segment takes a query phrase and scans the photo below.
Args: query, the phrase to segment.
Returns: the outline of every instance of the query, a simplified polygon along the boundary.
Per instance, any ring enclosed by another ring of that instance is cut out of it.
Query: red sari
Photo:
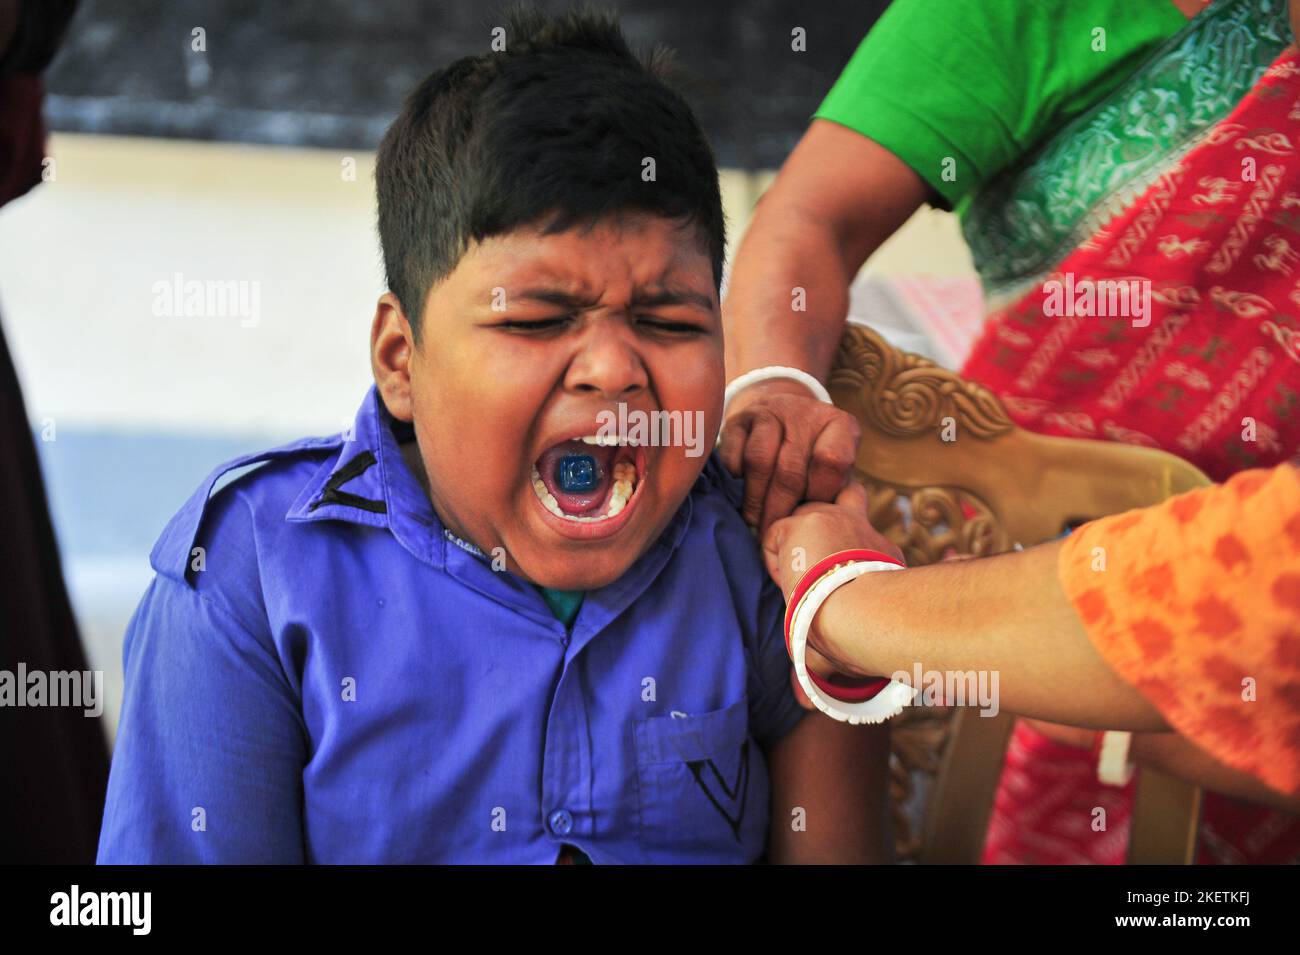
[[[962,373],[998,392],[1016,423],[1038,433],[1122,442],[1160,448],[1185,458],[1219,481],[1244,468],[1270,466],[1295,457],[1300,446],[1300,58],[1292,46],[1279,57],[1238,105],[1164,172],[1141,196],[1052,269],[1044,281],[989,317]],[[1020,723],[1009,749],[983,861],[1123,863],[1133,792],[1099,784],[1091,752],[1052,742]],[[1300,818],[1207,793],[1198,862],[1300,862]],[[1136,292],[1150,279],[1150,312],[1100,315],[1101,298],[1061,314],[1061,287],[1081,289],[1102,280],[1124,280]],[[1093,807],[1108,806],[1108,832],[1099,836],[1088,824]]]

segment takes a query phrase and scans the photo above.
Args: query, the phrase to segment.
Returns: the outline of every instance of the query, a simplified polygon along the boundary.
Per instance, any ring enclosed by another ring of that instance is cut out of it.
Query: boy
[[[792,696],[782,630],[782,602],[738,513],[738,485],[686,434],[717,435],[724,378],[718,297],[724,241],[716,166],[688,106],[630,53],[612,17],[582,12],[554,20],[522,11],[509,20],[506,52],[462,59],[418,86],[381,144],[376,171],[380,237],[391,291],[380,297],[370,336],[375,383],[349,432],[238,459],[217,469],[165,530],[151,556],[157,575],[129,627],[125,652],[127,687],[101,838],[100,862],[739,862],[789,860],[884,856],[885,737],[802,712]],[[209,496],[221,473],[259,461],[266,464]],[[609,423],[666,419],[690,429],[613,428]]]

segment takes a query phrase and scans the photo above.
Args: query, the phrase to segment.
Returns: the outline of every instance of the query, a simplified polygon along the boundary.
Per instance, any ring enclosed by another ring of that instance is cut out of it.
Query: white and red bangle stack
[[[904,563],[880,552],[853,548],[835,553],[818,562],[801,576],[788,601],[785,619],[785,634],[788,648],[800,686],[817,708],[830,717],[853,724],[878,723],[897,715],[914,699],[916,690],[906,684],[881,677],[852,681],[823,678],[808,670],[805,659],[808,636],[814,617],[822,605],[837,588],[869,572],[904,569]]]

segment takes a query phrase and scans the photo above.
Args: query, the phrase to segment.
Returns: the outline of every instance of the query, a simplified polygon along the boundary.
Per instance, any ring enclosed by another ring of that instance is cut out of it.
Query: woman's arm
[[[982,671],[997,675],[999,707],[1023,716],[1088,727],[1141,731],[1174,730],[1195,748],[1153,754],[1187,767],[1179,773],[1213,785],[1215,762],[1231,772],[1249,774],[1286,797],[1300,795],[1300,761],[1292,727],[1300,707],[1300,643],[1293,634],[1300,610],[1300,469],[1286,465],[1238,474],[1224,485],[1204,488],[1151,507],[1091,522],[1064,540],[1000,557],[866,575],[834,592],[818,614],[810,636],[810,665],[859,675],[922,671]],[[866,491],[850,485],[833,504],[806,505],[772,527],[763,544],[768,568],[785,593],[790,593],[803,566],[846,548],[893,549],[866,521]]]
[[[1057,571],[1060,541],[987,559],[945,563],[898,573],[867,574],[833,594],[818,614],[812,644],[830,659],[861,675],[912,672],[918,662],[923,671],[981,671],[997,675],[998,705],[1009,712],[1078,726],[1143,731],[1168,730],[1168,725],[1146,697],[1112,670],[1090,642],[1086,631],[1061,587]]]
[[[894,154],[857,132],[827,120],[814,120],[767,193],[762,197],[736,256],[723,309],[729,379],[766,365],[794,366],[823,379],[828,372],[846,320],[851,282],[866,258],[920,206],[929,192],[922,180]],[[731,404],[722,435],[721,457],[730,470],[745,477],[744,519],[763,530],[804,499],[831,500],[844,485],[856,453],[859,428],[851,415],[816,400],[803,386],[785,379],[745,387]]]
[[[929,193],[921,178],[898,157],[862,134],[831,121],[815,119],[758,205],[736,255],[724,307],[728,377],[769,364],[795,365],[821,377],[827,373],[843,330],[849,303],[849,286],[865,260],[917,210]],[[806,311],[794,310],[794,289],[806,291]]]
[[[1154,769],[1173,777],[1189,781],[1218,793],[1258,803],[1287,812],[1300,812],[1300,794],[1284,794],[1266,785],[1253,775],[1230,768],[1175,732],[1133,733],[1128,758],[1137,767]],[[1035,730],[1056,742],[1082,749],[1092,749],[1096,743],[1097,731],[1032,720],[1028,720]]]
[[[899,572],[869,573],[835,591],[818,612],[809,640],[811,666],[819,670],[818,654],[831,662],[829,668],[856,675],[912,673],[916,664],[930,671],[984,671],[998,676],[999,707],[1015,713],[1058,722],[1115,729],[1162,730],[1169,728],[1141,693],[1114,674],[1093,648],[1056,575],[1060,541],[988,559],[951,562]],[[772,527],[764,542],[765,560],[776,582],[788,596],[804,568],[839,550],[864,547],[897,554],[898,550],[866,521],[866,491],[854,482],[832,504],[808,504]]]
[[[1226,766],[1176,733],[1134,734],[1130,749],[1130,758],[1136,766],[1154,769],[1171,776],[1189,781],[1215,792],[1262,804],[1285,812],[1300,813],[1300,795],[1281,793],[1263,783],[1256,777]]]

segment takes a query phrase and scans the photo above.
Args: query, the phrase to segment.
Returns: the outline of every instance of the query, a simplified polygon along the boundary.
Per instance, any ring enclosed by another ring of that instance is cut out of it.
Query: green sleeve
[[[951,206],[957,206],[1056,127],[1098,101],[1123,80],[1154,47],[1187,23],[1170,0],[895,0],[860,45],[815,115],[866,135],[900,157]]]

